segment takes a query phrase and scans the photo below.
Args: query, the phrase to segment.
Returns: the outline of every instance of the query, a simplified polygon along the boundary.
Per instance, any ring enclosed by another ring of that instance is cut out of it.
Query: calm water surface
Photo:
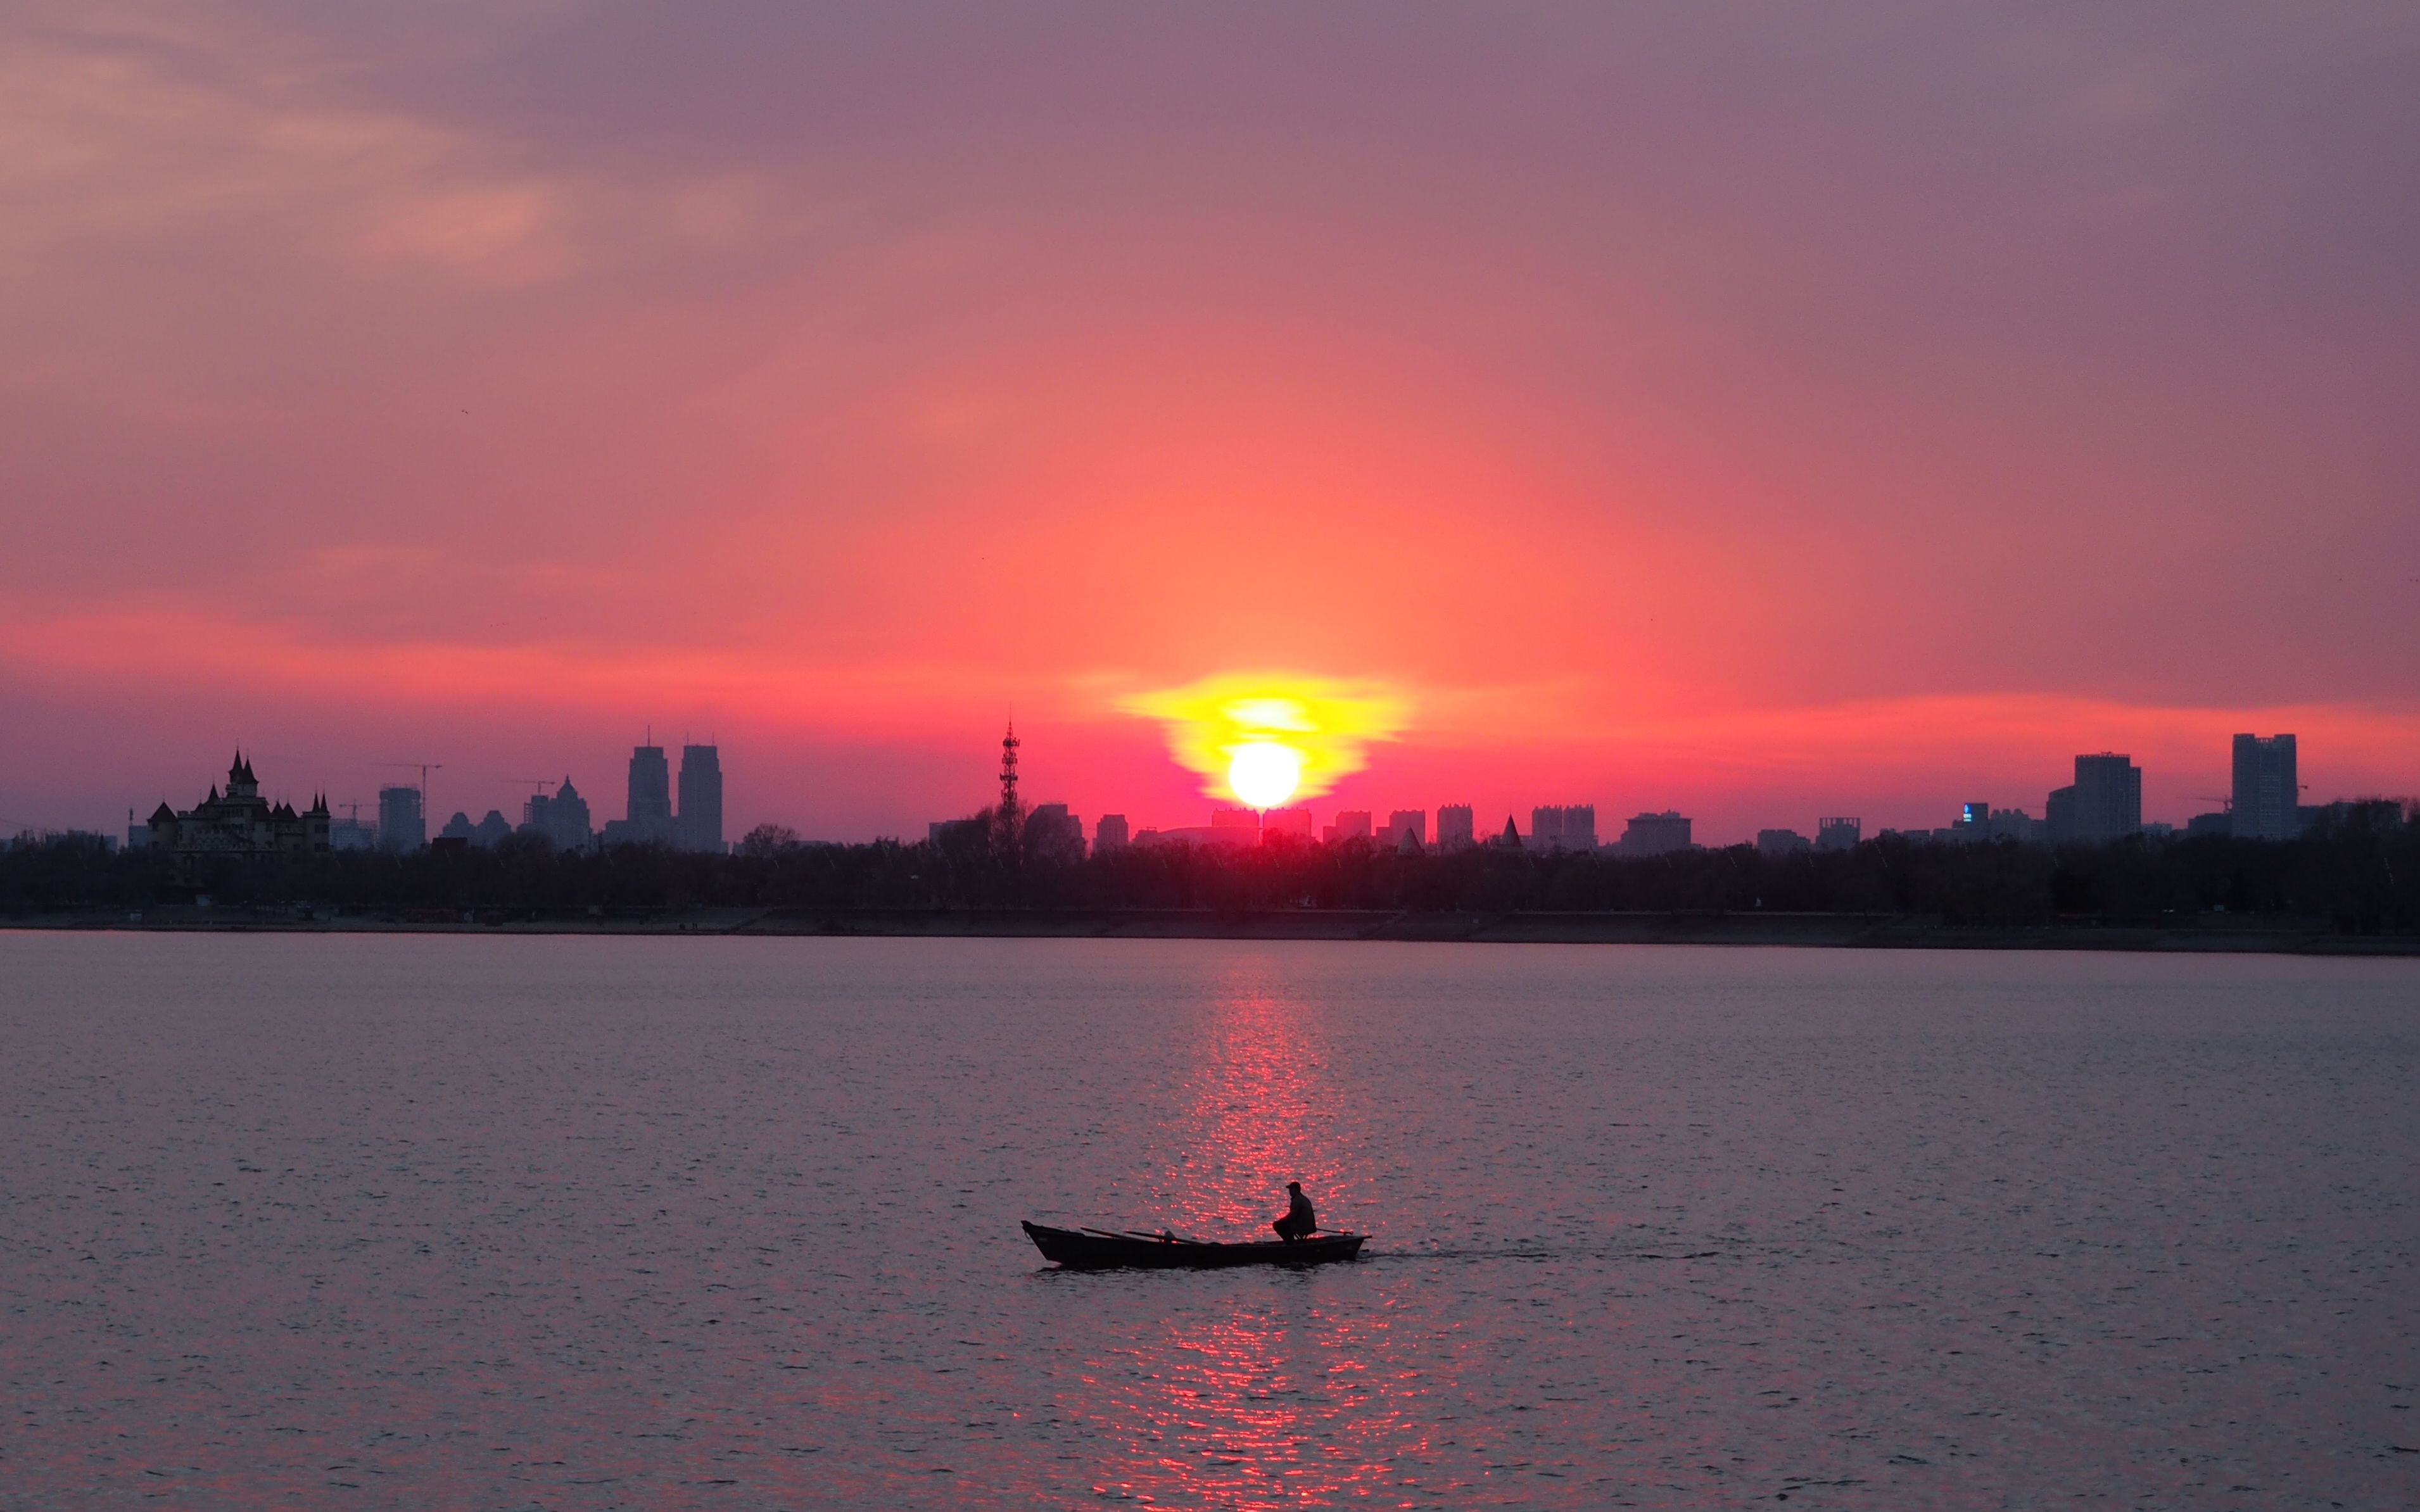
[[[1189,942],[0,936],[0,1506],[823,1507],[1731,1506],[2420,1506],[2420,964],[2228,958]],[[1076,1274],[1043,1268],[1019,1217],[1239,1236],[1279,1211],[1285,1180],[1302,1179],[1326,1222],[1373,1235],[1363,1262],[1307,1272]]]

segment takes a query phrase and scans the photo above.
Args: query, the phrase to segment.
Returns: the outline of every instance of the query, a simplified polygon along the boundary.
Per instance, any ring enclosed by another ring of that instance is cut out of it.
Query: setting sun
[[[1228,771],[1229,787],[1249,807],[1264,810],[1279,807],[1297,790],[1304,762],[1302,752],[1273,741],[1249,741],[1235,748]]]
[[[1132,695],[1120,701],[1122,709],[1163,721],[1171,752],[1180,764],[1202,777],[1204,792],[1264,810],[1327,793],[1340,778],[1363,768],[1369,744],[1394,738],[1409,718],[1409,694],[1377,680],[1274,671],[1218,673],[1182,687]]]

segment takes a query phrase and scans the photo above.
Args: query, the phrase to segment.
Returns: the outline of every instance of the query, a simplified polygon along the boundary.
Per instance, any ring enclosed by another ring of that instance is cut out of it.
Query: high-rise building
[[[1130,844],[1130,832],[1127,818],[1122,814],[1105,814],[1096,822],[1094,851],[1096,856]]]
[[[1567,850],[1592,851],[1597,847],[1593,805],[1533,807],[1529,849],[1541,851]]]
[[[1066,804],[1053,802],[1033,806],[1026,816],[1023,839],[1023,853],[1029,861],[1069,864],[1082,860],[1085,849],[1080,819],[1070,812]]]
[[[2300,831],[2296,735],[2288,733],[2266,737],[2238,733],[2232,739],[2232,834],[2238,838],[2278,841],[2292,839]]]
[[[628,764],[625,819],[606,822],[602,839],[607,846],[644,844],[675,845],[680,841],[674,816],[670,768],[662,747],[650,744],[635,747]]]
[[[1766,828],[1759,830],[1756,841],[1756,848],[1761,856],[1770,858],[1811,852],[1813,844],[1804,836],[1789,828]]]
[[[2053,844],[2071,842],[2077,839],[2076,789],[2072,784],[2052,790],[2045,797],[2044,838]]]
[[[1691,820],[1672,810],[1659,813],[1641,812],[1630,819],[1618,843],[1619,849],[1625,855],[1650,856],[1692,849]]]
[[[1405,849],[1425,845],[1427,839],[1426,810],[1392,810],[1386,825],[1373,837],[1380,844],[1391,849]]]
[[[544,835],[558,850],[582,850],[591,846],[595,839],[589,807],[566,775],[555,795],[548,795],[542,790],[535,792],[525,807],[520,831]]]
[[[1565,806],[1564,825],[1564,841],[1566,849],[1593,852],[1599,846],[1593,804],[1575,804]]]
[[[635,747],[628,764],[625,820],[636,829],[650,832],[645,838],[669,838],[674,815],[670,770],[663,748],[653,745]]]
[[[1263,842],[1275,836],[1288,836],[1307,842],[1311,839],[1313,831],[1311,811],[1306,807],[1269,809],[1263,816]]]
[[[1862,818],[1854,816],[1819,817],[1815,843],[1816,851],[1827,853],[1854,850],[1860,841],[1862,834]]]
[[[379,816],[378,831],[380,849],[400,852],[416,851],[425,847],[427,839],[421,791],[415,787],[396,785],[381,787],[379,795]]]
[[[1331,844],[1356,840],[1369,841],[1373,834],[1372,813],[1367,810],[1342,810],[1337,813],[1334,824],[1323,827],[1322,837],[1325,841]]]
[[[2023,810],[1993,809],[1988,811],[1983,831],[1983,838],[1993,840],[2012,840],[2026,842],[2037,842],[2043,838],[2044,826],[2042,822],[2035,820]]]
[[[679,848],[687,851],[719,855],[724,853],[723,786],[716,745],[684,745],[678,781],[678,809],[676,823]]]
[[[2075,780],[2067,793],[2065,822],[2059,825],[2059,793],[2052,794],[2054,838],[2089,843],[2107,843],[2141,832],[2141,772],[2125,754],[2104,752],[2092,755],[2078,755],[2074,761]],[[2055,832],[2062,826],[2067,831],[2063,837]]]
[[[1437,811],[1436,837],[1438,847],[1443,850],[1465,850],[1472,848],[1476,843],[1473,810],[1468,804],[1442,805]]]

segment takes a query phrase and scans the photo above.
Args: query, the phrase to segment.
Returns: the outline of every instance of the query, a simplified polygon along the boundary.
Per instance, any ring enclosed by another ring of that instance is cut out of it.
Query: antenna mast
[[[1022,850],[1024,815],[1017,791],[1019,741],[1015,733],[1012,719],[1001,742],[1000,775],[1001,796],[994,813],[994,849],[996,856],[1014,861]]]

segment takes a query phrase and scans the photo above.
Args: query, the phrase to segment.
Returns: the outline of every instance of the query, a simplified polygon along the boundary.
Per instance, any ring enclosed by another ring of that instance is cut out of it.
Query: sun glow
[[[1218,674],[1187,686],[1124,698],[1123,709],[1162,720],[1172,757],[1203,779],[1205,792],[1264,810],[1328,792],[1337,779],[1364,766],[1367,743],[1392,738],[1408,719],[1409,698],[1385,684],[1282,672]]]
[[[1303,753],[1287,746],[1265,740],[1247,742],[1235,748],[1227,774],[1229,788],[1249,807],[1264,810],[1280,807],[1299,786],[1304,762]]]

